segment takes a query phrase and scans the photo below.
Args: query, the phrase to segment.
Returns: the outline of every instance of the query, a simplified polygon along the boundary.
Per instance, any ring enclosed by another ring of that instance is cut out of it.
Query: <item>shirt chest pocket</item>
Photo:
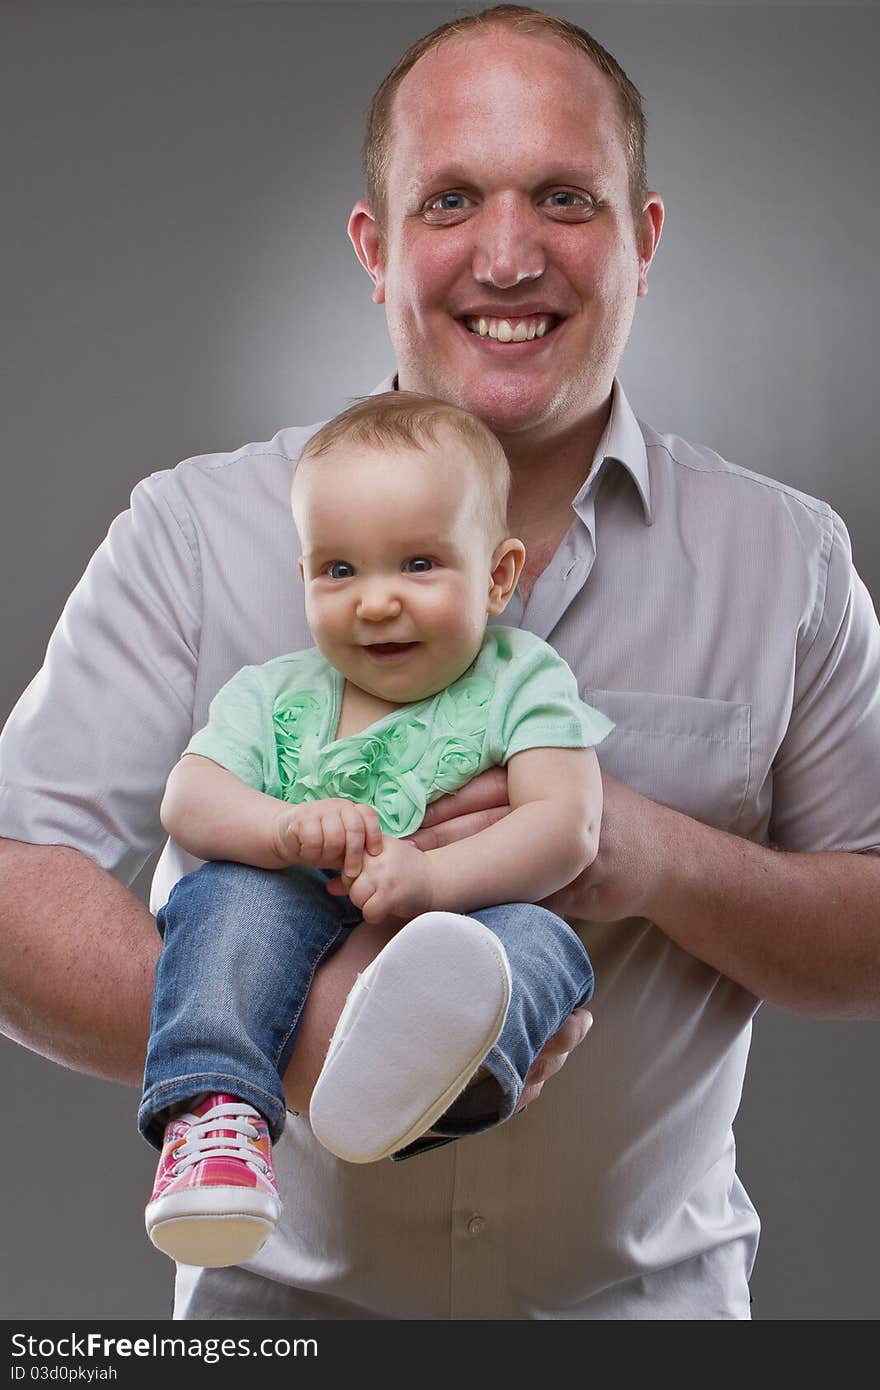
[[[745,805],[749,786],[751,705],[685,696],[589,688],[581,697],[615,722],[615,728],[597,748],[601,768],[633,790],[716,828],[734,831]]]

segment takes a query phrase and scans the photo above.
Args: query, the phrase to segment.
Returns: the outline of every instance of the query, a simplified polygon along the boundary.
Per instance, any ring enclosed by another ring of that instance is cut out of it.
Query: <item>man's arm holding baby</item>
[[[601,844],[596,861],[543,904],[562,915],[601,922],[645,916],[681,947],[764,1000],[808,1017],[874,1019],[880,1017],[880,934],[877,905],[880,895],[880,857],[846,852],[785,852],[762,846],[704,824],[640,795],[606,774]],[[462,837],[477,836],[509,815],[504,770],[495,767],[455,794],[433,804],[413,842],[429,853]]]

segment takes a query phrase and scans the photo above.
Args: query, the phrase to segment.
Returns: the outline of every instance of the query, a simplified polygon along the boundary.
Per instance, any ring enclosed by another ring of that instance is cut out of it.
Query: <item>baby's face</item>
[[[479,521],[479,471],[466,446],[444,431],[443,441],[424,450],[400,446],[390,449],[341,446],[305,465],[294,490],[295,516],[303,547],[301,566],[306,595],[306,614],[316,643],[328,661],[352,683],[378,697],[397,704],[421,699],[447,686],[467,669],[479,651],[489,613],[501,611],[493,585],[493,546],[487,525]]]

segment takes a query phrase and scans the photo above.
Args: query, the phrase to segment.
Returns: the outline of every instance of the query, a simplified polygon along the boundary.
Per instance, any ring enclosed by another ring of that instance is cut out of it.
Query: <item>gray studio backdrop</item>
[[[280,426],[323,418],[373,386],[393,365],[382,319],[346,241],[346,214],[360,190],[361,119],[372,91],[407,43],[456,12],[451,4],[39,3],[0,6],[3,288],[2,717],[36,670],[66,596],[137,480],[184,457],[270,437]],[[877,9],[843,4],[559,4],[615,53],[647,98],[650,182],[665,194],[669,221],[621,375],[638,413],[658,427],[706,442],[734,461],[828,499],[850,524],[856,561],[876,597],[880,592],[880,490],[875,479],[877,322],[876,239]],[[755,1317],[762,1318],[876,1318],[875,1256],[880,1224],[875,1166],[877,1034],[869,1024],[815,1023],[762,1008],[736,1134],[741,1172],[765,1226],[753,1287]],[[142,1211],[154,1160],[134,1129],[135,1092],[67,1072],[3,1040],[1,1316],[7,1319],[168,1317],[172,1266],[142,1236]]]

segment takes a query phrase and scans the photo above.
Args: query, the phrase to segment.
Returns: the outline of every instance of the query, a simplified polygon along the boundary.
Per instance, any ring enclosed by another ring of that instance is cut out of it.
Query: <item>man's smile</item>
[[[556,326],[560,320],[557,315],[538,313],[526,316],[468,316],[463,320],[469,332],[483,338],[489,338],[504,343],[529,341],[542,337]]]

